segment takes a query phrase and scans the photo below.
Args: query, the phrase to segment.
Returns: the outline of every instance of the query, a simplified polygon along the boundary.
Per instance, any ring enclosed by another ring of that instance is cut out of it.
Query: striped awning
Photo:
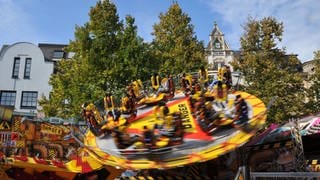
[[[183,176],[168,176],[170,175],[165,176],[161,176],[157,175],[159,176],[138,176],[122,177],[115,178],[118,180],[209,180],[213,179],[207,176],[187,176],[189,175]]]
[[[292,147],[293,143],[293,141],[292,140],[289,140],[285,141],[271,143],[258,145],[251,146],[247,146],[247,150],[254,151],[259,151],[263,150],[272,149],[284,147]]]

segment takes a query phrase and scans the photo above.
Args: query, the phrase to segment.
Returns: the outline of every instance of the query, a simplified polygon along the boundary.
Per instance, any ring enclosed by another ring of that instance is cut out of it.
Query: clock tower
[[[224,37],[224,35],[219,28],[216,22],[215,21],[214,26],[214,27],[210,35],[209,36],[209,42],[206,51],[206,56],[210,70],[216,70],[220,67],[224,66],[225,65],[229,65],[231,68],[232,71],[232,65],[231,67],[230,63],[234,58],[234,51],[230,49],[230,48]]]

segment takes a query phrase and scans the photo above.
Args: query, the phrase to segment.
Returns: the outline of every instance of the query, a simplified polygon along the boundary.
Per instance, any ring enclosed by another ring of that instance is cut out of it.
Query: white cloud
[[[29,15],[25,12],[23,8],[18,5],[15,0],[0,0],[0,8],[1,6],[0,17],[1,21],[0,22],[0,45],[6,44],[10,44],[21,41],[33,42],[33,43],[37,41],[38,38],[39,40],[39,36],[35,30],[35,29],[30,20]]]
[[[239,48],[239,39],[243,31],[242,25],[246,23],[248,16],[255,18],[261,19],[262,17],[273,16],[280,22],[284,22],[283,42],[279,45],[286,47],[287,53],[298,54],[300,59],[304,62],[313,59],[313,51],[320,49],[320,35],[317,29],[320,29],[320,2],[317,0],[275,0],[271,1],[267,0],[226,0],[222,1],[218,0],[208,0],[204,2],[209,4],[213,12],[218,13],[221,17],[223,22],[230,27],[230,33],[226,34],[228,40],[230,40],[231,47],[235,48]]]

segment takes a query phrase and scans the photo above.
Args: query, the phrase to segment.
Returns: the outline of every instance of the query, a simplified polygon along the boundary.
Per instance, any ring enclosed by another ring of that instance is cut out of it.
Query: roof
[[[9,45],[3,45],[0,51],[0,53],[6,49]]]
[[[214,27],[210,35],[210,41],[207,46],[210,50],[212,48],[213,44],[211,43],[216,43],[214,42],[218,41],[222,44],[224,44],[223,46],[224,48],[220,50],[222,51],[226,51],[230,50],[230,48],[227,42],[224,38],[224,34],[222,32],[219,28],[216,22],[214,22]],[[218,50],[219,51],[220,47]]]
[[[39,43],[38,46],[41,47],[65,47],[69,45],[67,44],[55,44],[43,43]]]
[[[219,28],[216,22],[214,22],[214,28],[211,33],[211,36],[223,36],[224,35]]]
[[[24,43],[32,45],[35,45],[33,43],[27,42],[18,42],[11,45],[8,45],[6,44],[2,46],[0,53],[0,59],[1,61],[2,57],[9,48],[14,46],[18,44],[23,44]]]
[[[317,60],[318,60],[320,59],[315,59],[313,60],[307,61],[301,64],[304,66],[309,64],[313,64],[316,63]]]
[[[59,59],[55,59],[54,54],[54,52],[58,51],[61,52],[65,52],[65,47],[69,46],[65,44],[53,44],[39,43],[38,45],[42,52],[43,52],[45,60],[48,61],[53,61],[60,60],[61,58]],[[62,58],[66,58],[64,53]]]

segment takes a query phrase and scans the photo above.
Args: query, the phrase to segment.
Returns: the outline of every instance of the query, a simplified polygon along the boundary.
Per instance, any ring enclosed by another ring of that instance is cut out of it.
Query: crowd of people
[[[111,135],[114,137],[117,147],[121,149],[126,148],[137,142],[142,142],[143,147],[153,148],[159,146],[163,146],[182,143],[184,132],[182,120],[183,118],[179,112],[170,112],[166,102],[172,99],[177,92],[176,89],[175,78],[170,74],[162,78],[156,73],[150,77],[152,93],[146,93],[143,83],[139,80],[133,81],[127,86],[125,95],[121,100],[120,106],[116,105],[113,95],[107,92],[104,97],[104,113],[102,117],[96,107],[91,103],[83,106],[83,116],[87,121],[92,132],[97,136]],[[197,119],[199,124],[205,132],[210,134],[212,129],[216,127],[219,121],[227,116],[222,111],[228,107],[228,95],[232,90],[232,77],[230,67],[226,66],[218,69],[217,79],[213,83],[209,84],[209,78],[207,69],[202,66],[199,70],[198,74],[194,76],[184,73],[178,76],[180,86],[179,90],[183,92],[185,96],[189,97],[193,116]],[[154,118],[163,123],[156,124],[152,127],[144,126],[140,137],[135,136],[133,139],[125,130],[131,122],[135,120],[139,106],[146,104],[147,100],[153,107]],[[228,118],[233,119],[233,123],[238,125],[248,121],[248,106],[244,99],[239,95],[237,95],[234,104],[232,112]],[[162,144],[158,143],[159,139],[163,140]]]

